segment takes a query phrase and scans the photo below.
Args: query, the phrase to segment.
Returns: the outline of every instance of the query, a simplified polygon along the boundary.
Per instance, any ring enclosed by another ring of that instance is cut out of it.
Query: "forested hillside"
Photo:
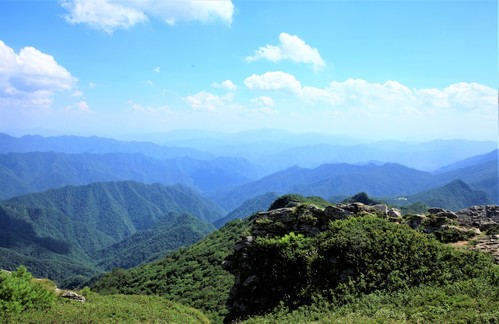
[[[25,264],[36,276],[45,276],[58,281],[74,276],[82,276],[87,278],[101,271],[110,269],[116,266],[131,267],[163,256],[181,246],[192,244],[215,229],[207,223],[224,216],[224,212],[213,203],[203,198],[191,189],[180,185],[167,187],[157,184],[149,185],[129,181],[125,182],[98,183],[77,187],[73,186],[17,197],[4,201],[0,205],[0,221],[2,225],[0,232],[0,243],[4,251],[0,268],[14,269],[20,264]],[[81,282],[83,278],[76,280]]]

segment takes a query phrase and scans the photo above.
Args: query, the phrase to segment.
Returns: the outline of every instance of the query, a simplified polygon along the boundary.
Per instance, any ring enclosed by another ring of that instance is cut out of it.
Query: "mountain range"
[[[367,143],[340,137],[311,134],[300,135],[268,130],[259,132],[242,133],[234,136],[216,135],[203,144],[197,137],[188,138],[187,134],[176,134],[177,138],[162,139],[168,146],[145,142],[128,142],[96,137],[61,136],[57,137],[25,136],[18,138],[0,133],[0,223],[0,268],[14,269],[20,264],[26,264],[35,275],[51,277],[70,286],[76,285],[99,273],[116,267],[129,268],[160,258],[182,246],[191,244],[228,222],[266,210],[279,195],[291,193],[321,197],[330,201],[339,196],[345,197],[361,192],[400,205],[416,202],[454,210],[476,204],[498,204],[498,152],[496,143],[458,140],[421,143],[385,142]],[[194,143],[194,148],[180,146]]]

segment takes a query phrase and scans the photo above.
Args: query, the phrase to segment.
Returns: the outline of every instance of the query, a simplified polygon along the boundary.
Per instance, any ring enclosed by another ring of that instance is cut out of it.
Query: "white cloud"
[[[417,90],[416,93],[421,104],[444,108],[454,108],[460,110],[466,111],[481,110],[487,107],[494,107],[497,103],[497,97],[498,95],[496,90],[481,84],[460,82],[460,83],[453,84],[441,90],[433,89],[425,89]]]
[[[276,46],[274,45],[267,45],[256,50],[254,55],[246,57],[246,62],[251,62],[263,59],[275,62],[283,60],[290,60],[296,63],[303,63],[312,64],[315,71],[323,70],[325,63],[317,49],[310,46],[297,36],[288,34],[283,32],[279,36],[280,44]]]
[[[291,93],[305,104],[314,105],[323,109],[332,109],[366,116],[366,114],[425,114],[446,113],[451,110],[456,113],[473,112],[490,116],[496,116],[498,95],[496,90],[481,84],[461,82],[450,85],[443,89],[430,88],[426,89],[412,89],[397,81],[389,80],[383,83],[375,83],[360,79],[348,79],[344,81],[334,81],[322,88],[302,85],[293,75],[279,71],[275,72],[268,72],[261,75],[252,75],[244,80],[244,84],[251,90],[280,91]]]
[[[259,96],[259,97],[252,99],[251,102],[259,107],[267,107],[269,108],[274,106],[275,104],[274,100],[270,97],[266,96]]]
[[[251,90],[281,91],[286,91],[298,94],[302,93],[301,92],[301,84],[293,75],[280,71],[273,72],[267,72],[261,75],[254,74],[248,77],[244,80],[244,84]]]
[[[217,111],[218,109],[222,107],[228,102],[232,100],[232,96],[229,94],[225,96],[218,96],[204,91],[197,93],[197,94],[185,97],[184,100],[189,106],[195,110],[213,111]]]
[[[150,17],[154,17],[163,21],[170,25],[174,25],[177,21],[200,21],[206,23],[219,20],[228,24],[232,24],[232,19],[234,12],[234,6],[231,0],[205,1],[194,0],[174,1],[154,1],[132,0],[127,1],[109,0],[63,0],[61,3],[62,7],[67,10],[66,20],[73,24],[83,23],[111,34],[115,29],[127,29],[139,23],[147,21]]]
[[[95,83],[91,82],[88,84],[88,87],[91,89],[95,89],[97,86]]]
[[[153,70],[153,72],[158,73],[162,72],[161,71],[161,67],[159,66],[155,67]]]
[[[82,101],[76,103],[70,106],[66,106],[64,109],[65,111],[69,111],[83,113],[91,113],[92,111],[89,106],[87,102],[82,100]]]
[[[144,80],[144,84],[145,84],[152,88],[156,86],[155,85],[154,82],[150,80],[146,80],[145,82]]]
[[[94,28],[102,30],[109,33],[118,28],[126,29],[139,23],[147,20],[147,16],[140,10],[127,6],[127,3],[121,4],[121,3],[105,0],[66,0],[61,2],[61,6],[68,11],[68,13],[65,18],[69,22],[73,24],[85,23]]]
[[[52,56],[41,52],[37,49],[32,47],[23,47],[17,55],[13,49],[0,40],[0,98],[3,104],[14,105],[36,106],[45,105],[50,105],[53,96],[56,91],[73,90],[73,94],[80,94],[79,90],[74,90],[76,80],[66,69],[58,64]]]
[[[133,112],[146,113],[154,114],[163,113],[171,113],[171,109],[167,106],[163,106],[155,108],[156,107],[147,106],[137,103],[136,103],[132,100],[128,100],[127,103],[131,108]]]
[[[213,87],[219,89],[224,89],[229,91],[233,91],[237,90],[237,86],[230,80],[225,80],[224,82],[218,83],[215,82],[210,85]]]

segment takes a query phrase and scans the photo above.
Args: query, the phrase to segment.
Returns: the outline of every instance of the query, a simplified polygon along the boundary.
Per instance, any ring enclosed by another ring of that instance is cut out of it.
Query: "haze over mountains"
[[[257,211],[266,210],[278,195],[290,193],[322,197],[327,200],[363,192],[396,205],[422,202],[432,206],[457,209],[476,204],[498,204],[498,143],[485,141],[441,140],[425,143],[382,142],[370,143],[339,136],[312,134],[295,134],[273,130],[263,130],[236,134],[211,136],[204,143],[197,133],[180,132],[172,133],[170,138],[162,137],[164,145],[147,142],[129,142],[97,137],[62,136],[58,137],[26,136],[17,138],[0,133],[0,224],[1,268],[11,269],[20,264],[28,265],[34,274],[49,277],[68,284],[81,282],[96,274],[116,267],[127,268],[157,259],[181,246],[191,244],[230,220],[247,217]]]

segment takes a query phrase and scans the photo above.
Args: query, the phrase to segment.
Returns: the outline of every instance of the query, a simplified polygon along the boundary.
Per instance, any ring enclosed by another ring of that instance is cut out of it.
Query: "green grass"
[[[125,323],[209,323],[209,320],[199,311],[167,300],[161,297],[155,296],[123,295],[110,295],[104,296],[94,293],[87,294],[87,302],[83,303],[67,300],[59,299],[57,303],[49,310],[41,311],[29,311],[12,318],[8,323]]]

